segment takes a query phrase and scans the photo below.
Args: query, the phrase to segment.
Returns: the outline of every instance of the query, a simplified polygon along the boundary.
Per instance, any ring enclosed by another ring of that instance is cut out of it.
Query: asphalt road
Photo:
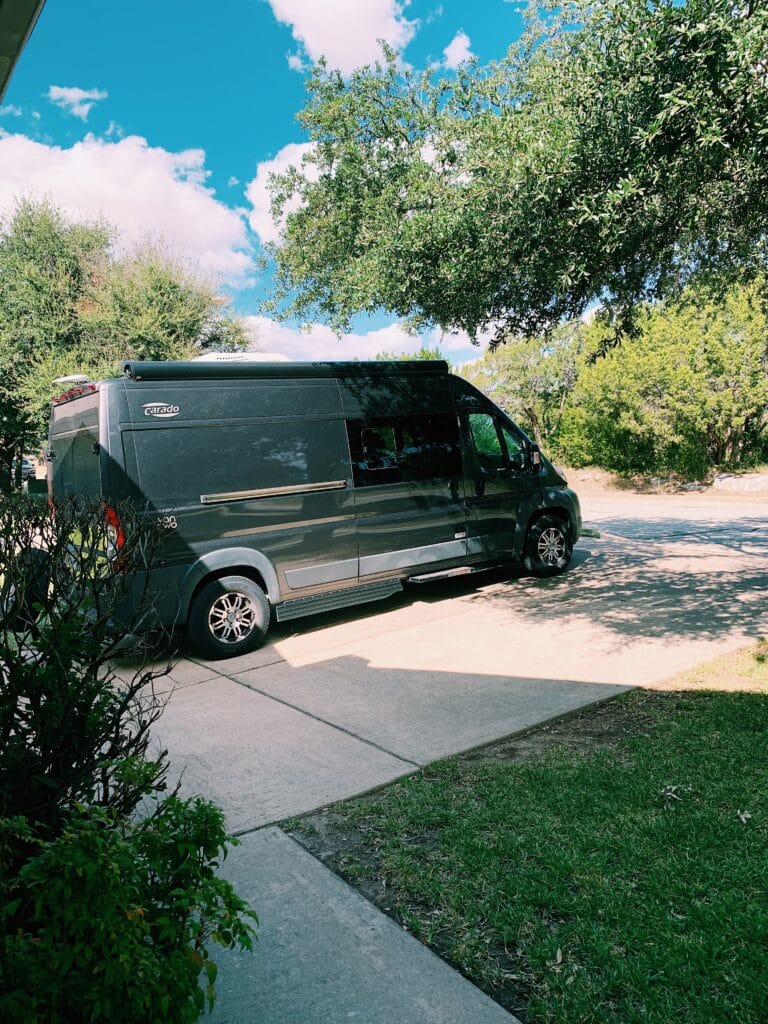
[[[414,589],[388,602],[276,626],[266,647],[245,657],[213,663],[183,658],[166,683],[176,690],[157,728],[157,742],[168,746],[176,772],[183,772],[183,790],[206,794],[225,808],[231,830],[242,833],[382,784],[436,758],[477,746],[610,696],[632,685],[648,685],[768,632],[768,501],[734,497],[603,495],[582,498],[585,526],[602,534],[580,540],[569,572],[549,581],[506,572]]]

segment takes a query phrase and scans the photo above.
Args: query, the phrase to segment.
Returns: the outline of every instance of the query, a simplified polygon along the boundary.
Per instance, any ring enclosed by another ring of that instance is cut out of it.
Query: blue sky
[[[501,57],[522,31],[521,2],[502,0],[410,0],[221,0],[214,5],[196,0],[135,0],[131,5],[97,0],[47,0],[36,28],[20,60],[0,110],[0,215],[8,212],[20,194],[48,195],[71,216],[104,216],[116,225],[126,251],[146,237],[162,237],[170,248],[205,268],[232,298],[234,309],[246,317],[259,349],[298,358],[366,358],[383,350],[401,352],[419,347],[384,315],[356,324],[356,334],[338,342],[325,327],[301,334],[294,325],[276,325],[257,314],[268,281],[253,266],[262,241],[276,233],[267,216],[264,183],[269,169],[298,161],[305,139],[295,119],[304,97],[304,68],[322,54],[345,73],[375,58],[378,37],[385,37],[415,69],[440,62],[448,75],[452,66],[470,53],[484,62]],[[454,362],[477,354],[461,336],[441,339],[441,347]]]

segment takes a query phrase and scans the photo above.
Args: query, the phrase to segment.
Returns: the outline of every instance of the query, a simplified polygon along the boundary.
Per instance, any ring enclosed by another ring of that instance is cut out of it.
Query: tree
[[[82,372],[96,379],[118,373],[122,359],[188,358],[206,349],[236,350],[246,343],[241,324],[227,315],[224,301],[200,274],[182,265],[160,247],[144,247],[119,259],[113,255],[114,230],[103,223],[70,223],[52,204],[27,199],[20,201],[11,217],[0,225],[0,491],[9,485],[11,460],[45,437],[49,403],[55,393],[54,378]]]
[[[110,243],[109,230],[98,223],[68,225],[50,205],[22,201],[0,237],[0,489],[8,489],[11,460],[39,438],[39,427],[30,416],[28,408],[19,397],[20,388],[38,354],[51,351],[70,352],[77,349],[83,338],[76,308],[87,284],[96,272]]]
[[[393,361],[445,361],[446,357],[438,346],[432,348],[422,345],[418,351],[414,353],[403,353],[383,352],[376,355],[376,360]]]
[[[510,339],[508,343],[462,369],[460,374],[487,394],[525,429],[529,431],[540,447],[549,448],[555,440],[567,401],[577,381],[580,358],[583,347],[583,324],[569,323],[546,336]]]
[[[760,285],[732,289],[723,299],[713,303],[699,292],[687,292],[680,303],[651,306],[638,315],[637,336],[592,359],[604,346],[609,327],[598,319],[585,330],[583,363],[559,433],[558,444],[569,462],[590,462],[625,472],[672,470],[698,476],[714,465],[740,466],[764,455],[768,429],[768,321],[760,303]]]
[[[280,314],[323,320],[344,331],[358,311],[382,308],[421,324],[469,331],[494,330],[497,341],[550,329],[584,311],[597,297],[613,315],[618,328],[631,327],[633,311],[649,299],[678,294],[695,277],[729,282],[754,279],[766,265],[768,226],[768,7],[754,0],[546,0],[533,6],[529,32],[501,62],[483,68],[469,62],[452,77],[414,74],[398,65],[393,52],[346,80],[320,62],[308,79],[309,101],[299,117],[313,144],[301,166],[273,179],[273,212],[278,219],[286,214],[283,240],[272,249],[278,268],[272,308]]]

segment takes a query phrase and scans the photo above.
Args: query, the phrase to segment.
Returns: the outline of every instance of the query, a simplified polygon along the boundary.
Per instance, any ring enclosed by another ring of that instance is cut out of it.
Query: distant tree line
[[[768,321],[761,299],[764,289],[761,282],[750,286],[737,286],[716,299],[690,289],[677,301],[646,306],[638,312],[632,336],[621,336],[615,345],[614,328],[599,311],[590,322],[570,322],[543,338],[513,339],[460,372],[502,406],[546,451],[573,466],[592,464],[627,473],[671,471],[698,477],[714,467],[744,467],[768,460]]]

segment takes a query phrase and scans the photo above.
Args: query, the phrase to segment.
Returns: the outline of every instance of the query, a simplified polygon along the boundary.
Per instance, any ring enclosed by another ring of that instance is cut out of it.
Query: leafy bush
[[[585,330],[585,355],[558,434],[557,445],[564,460],[577,464],[593,463],[623,472],[674,471],[698,477],[714,466],[742,467],[762,458],[768,439],[768,327],[757,287],[732,290],[716,302],[704,294],[687,293],[680,304],[648,307],[639,321],[637,337],[623,337],[619,346],[605,350],[612,332],[599,320]]]
[[[112,663],[125,631],[145,625],[149,611],[146,593],[157,533],[137,510],[120,508],[119,552],[99,501],[63,501],[53,515],[36,501],[16,497],[0,506],[0,757],[0,1019],[29,1024],[109,1021],[184,1022],[195,1020],[207,1001],[212,1004],[216,969],[208,954],[208,943],[250,948],[254,916],[215,870],[230,845],[220,810],[201,799],[183,800],[166,790],[169,766],[166,750],[148,758],[151,728],[165,707],[153,684],[164,673],[142,668],[127,680],[116,675]]]
[[[154,814],[133,824],[98,807],[72,809],[58,838],[44,842],[34,840],[27,820],[18,818],[3,823],[8,846],[21,839],[32,851],[16,877],[4,881],[2,923],[3,941],[0,1000],[0,1019],[26,1024],[101,1021],[154,1024],[195,1022],[207,1002],[213,1006],[216,967],[205,946],[212,939],[224,946],[251,946],[246,906],[214,872],[228,845],[221,811],[201,799],[183,801],[172,795],[158,804]],[[207,992],[197,983],[202,971]]]

